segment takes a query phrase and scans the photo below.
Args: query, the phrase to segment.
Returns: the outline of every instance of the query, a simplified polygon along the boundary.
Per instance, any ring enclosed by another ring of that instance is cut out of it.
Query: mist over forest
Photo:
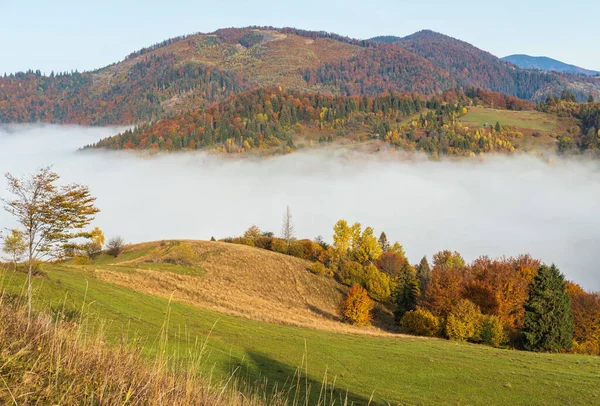
[[[385,153],[370,156],[336,150],[313,150],[265,159],[225,157],[201,153],[171,154],[148,156],[127,152],[77,151],[80,147],[119,132],[120,128],[93,128],[45,125],[41,126],[6,126],[0,128],[0,173],[25,174],[50,164],[65,182],[78,182],[89,186],[101,211],[95,222],[108,236],[121,235],[128,243],[168,239],[206,239],[239,235],[253,223],[266,231],[280,232],[281,219],[287,205],[291,208],[298,238],[313,238],[321,234],[330,242],[333,223],[341,218],[371,226],[402,244],[412,263],[443,249],[458,250],[469,262],[480,255],[513,256],[527,252],[547,263],[554,263],[571,279],[590,290],[600,290],[600,272],[595,255],[600,242],[600,167],[597,162],[526,156],[487,156],[485,160],[433,161]],[[6,212],[0,212],[0,228],[13,226]],[[6,186],[3,178],[0,182],[0,196],[6,196]]]

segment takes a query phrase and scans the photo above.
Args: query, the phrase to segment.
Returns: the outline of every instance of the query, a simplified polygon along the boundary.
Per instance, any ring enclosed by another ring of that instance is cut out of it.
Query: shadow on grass
[[[285,396],[290,406],[310,405],[329,406],[338,405],[342,406],[346,405],[350,406],[375,405],[374,401],[369,404],[369,399],[341,388],[337,388],[335,384],[335,376],[324,375],[322,380],[318,381],[307,376],[305,366],[292,366],[273,359],[267,354],[256,352],[248,352],[246,360],[231,359],[228,367],[230,373],[234,375],[244,387],[259,388],[263,397],[269,399],[273,397],[275,393]]]

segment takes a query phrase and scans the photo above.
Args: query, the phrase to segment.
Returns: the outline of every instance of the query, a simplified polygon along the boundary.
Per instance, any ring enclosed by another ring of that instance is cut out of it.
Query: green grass
[[[357,404],[366,404],[372,393],[377,405],[386,402],[408,404],[592,404],[600,402],[600,358],[561,354],[541,354],[495,349],[489,347],[444,341],[413,338],[388,338],[338,334],[308,329],[263,323],[224,315],[179,303],[174,303],[101,281],[94,277],[94,267],[55,265],[47,267],[45,276],[35,277],[35,304],[38,309],[51,309],[55,312],[64,307],[71,317],[104,321],[108,340],[120,340],[124,335],[129,341],[137,337],[148,355],[153,355],[157,350],[160,333],[168,314],[169,335],[168,348],[173,353],[184,354],[195,338],[208,339],[208,353],[205,359],[206,369],[213,368],[216,376],[224,376],[239,367],[238,375],[252,379],[266,378],[272,383],[289,381],[307,353],[308,381],[316,398],[326,370],[330,381],[335,377],[337,387],[348,391]],[[14,295],[22,291],[26,275],[9,271],[0,271],[0,283],[3,291]]]
[[[474,126],[480,127],[487,123],[489,125],[495,125],[497,121],[502,125],[511,125],[515,126],[519,129],[528,129],[533,131],[546,132],[551,132],[557,130],[558,121],[557,117],[536,111],[517,111],[501,110],[479,107],[474,107],[469,110],[468,114],[461,119],[464,124]]]

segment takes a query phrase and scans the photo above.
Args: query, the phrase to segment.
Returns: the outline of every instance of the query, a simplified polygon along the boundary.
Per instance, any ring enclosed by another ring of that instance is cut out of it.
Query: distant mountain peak
[[[586,69],[559,61],[545,56],[532,56],[524,54],[515,54],[502,58],[502,60],[512,63],[518,67],[524,69],[535,69],[545,71],[554,71],[563,73],[580,74],[590,76],[600,75],[600,72]]]

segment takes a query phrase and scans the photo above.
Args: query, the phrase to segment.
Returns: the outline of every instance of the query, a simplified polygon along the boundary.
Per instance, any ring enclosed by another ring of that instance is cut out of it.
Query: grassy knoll
[[[468,114],[461,119],[464,124],[479,127],[485,124],[494,125],[497,121],[504,125],[511,125],[521,129],[543,132],[551,132],[556,130],[559,124],[558,117],[536,111],[519,111],[499,110],[481,107],[474,107],[469,110]]]
[[[376,404],[387,402],[409,404],[592,404],[600,401],[600,358],[557,354],[534,354],[445,341],[398,337],[388,338],[343,334],[261,322],[222,314],[185,303],[174,302],[99,280],[93,267],[62,265],[47,266],[44,275],[35,279],[35,307],[57,313],[62,308],[71,319],[105,320],[104,329],[109,340],[138,339],[146,355],[154,355],[158,352],[161,332],[168,318],[168,351],[184,358],[187,350],[196,348],[195,339],[209,339],[203,362],[205,368],[214,368],[216,376],[224,376],[237,369],[238,376],[254,379],[266,378],[272,383],[290,381],[306,353],[308,374],[306,381],[312,388],[313,402],[317,397],[326,370],[329,381],[336,380],[336,387],[349,391],[351,398],[359,404],[366,404],[372,393]],[[1,271],[0,278],[4,291],[12,295],[20,293],[25,280],[25,274]]]

